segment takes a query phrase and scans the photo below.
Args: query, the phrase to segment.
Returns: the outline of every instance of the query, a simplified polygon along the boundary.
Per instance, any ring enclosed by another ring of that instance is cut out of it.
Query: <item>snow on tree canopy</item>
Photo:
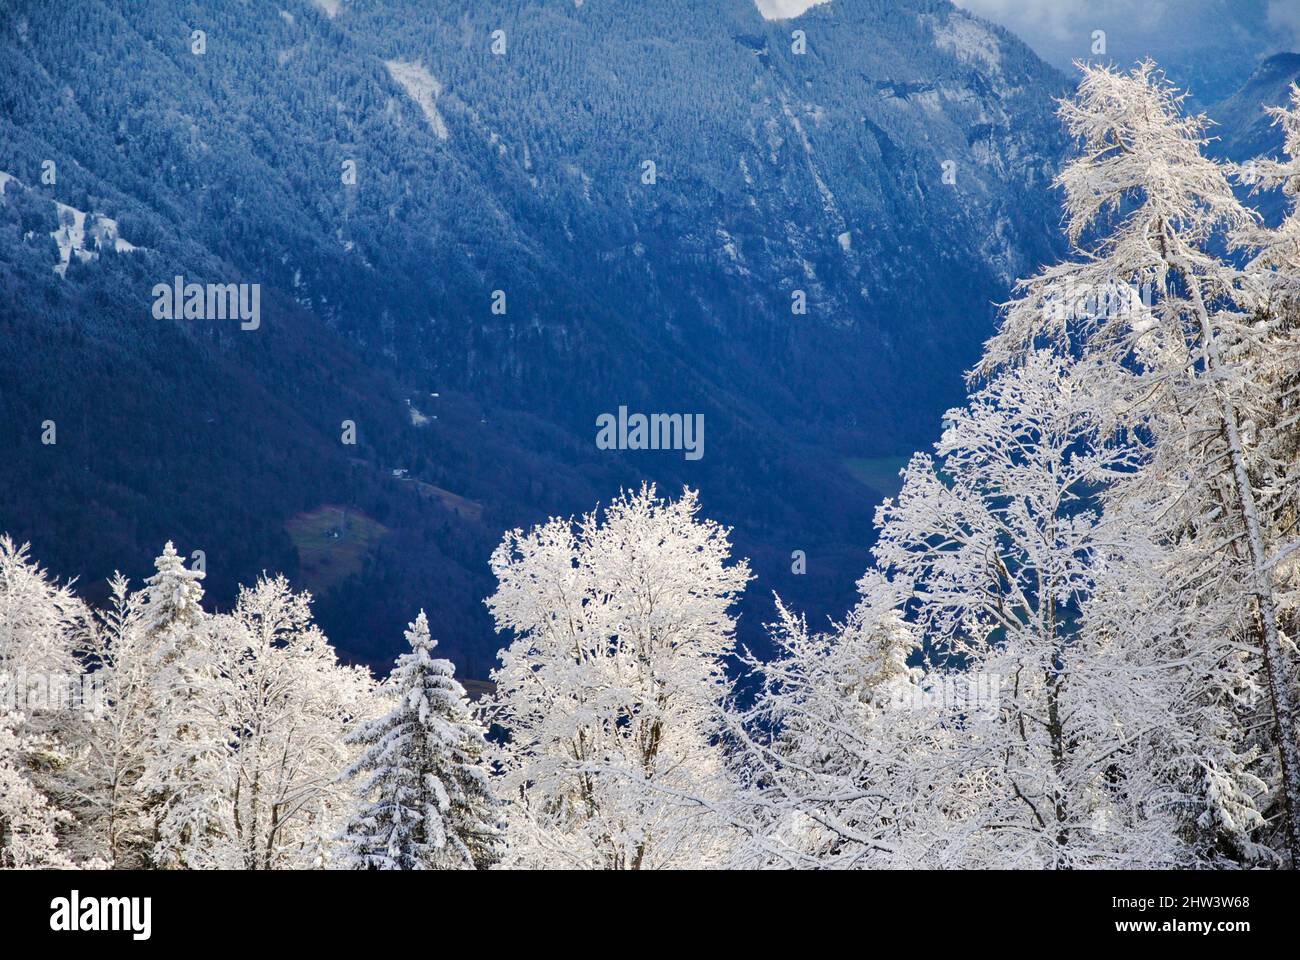
[[[471,716],[463,687],[455,679],[451,662],[431,657],[434,645],[423,609],[405,634],[412,651],[399,657],[384,688],[394,706],[385,716],[364,725],[349,738],[364,751],[347,775],[354,779],[359,808],[345,828],[343,865],[352,869],[407,870],[488,868],[498,859],[499,832],[495,807],[482,759],[486,732]]]

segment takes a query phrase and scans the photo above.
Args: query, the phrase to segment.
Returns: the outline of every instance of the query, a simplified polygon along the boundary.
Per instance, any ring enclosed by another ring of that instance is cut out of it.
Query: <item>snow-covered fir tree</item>
[[[451,662],[431,656],[435,644],[423,609],[404,635],[412,651],[399,657],[384,688],[393,706],[384,716],[365,723],[348,738],[364,751],[347,775],[354,780],[358,807],[347,825],[339,865],[350,869],[409,870],[489,868],[499,860],[500,835],[497,804],[492,795],[484,762],[485,730],[471,715],[464,688],[456,680]]]
[[[156,572],[145,581],[145,595],[141,613],[141,629],[152,665],[147,756],[139,787],[149,796],[154,865],[163,868],[212,866],[212,845],[229,826],[228,808],[220,791],[212,788],[221,781],[231,735],[214,647],[213,625],[201,606],[203,571],[187,568],[170,541],[155,562]]]

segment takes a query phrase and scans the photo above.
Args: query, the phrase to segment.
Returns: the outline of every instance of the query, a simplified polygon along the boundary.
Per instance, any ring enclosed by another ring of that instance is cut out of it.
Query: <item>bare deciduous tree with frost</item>
[[[1194,821],[1209,831],[1233,819],[1216,799],[1226,790],[1240,804],[1256,793],[1249,782],[1262,776],[1275,787],[1280,806],[1281,848],[1292,862],[1300,862],[1300,760],[1291,677],[1295,655],[1280,622],[1276,525],[1270,517],[1281,500],[1273,496],[1259,456],[1274,445],[1276,384],[1261,372],[1294,366],[1294,338],[1276,337],[1277,319],[1268,259],[1242,269],[1216,253],[1215,241],[1253,237],[1258,217],[1235,198],[1224,168],[1204,155],[1206,119],[1182,113],[1182,98],[1148,60],[1129,73],[1086,65],[1077,95],[1061,105],[1062,118],[1081,149],[1060,175],[1069,235],[1078,255],[1022,283],[999,331],[989,343],[981,369],[985,373],[1019,363],[1034,344],[1046,338],[1101,364],[1092,389],[1109,397],[1147,451],[1144,466],[1110,492],[1110,503],[1128,502],[1150,511],[1149,522],[1175,554],[1168,572],[1176,580],[1165,597],[1188,611],[1231,595],[1246,616],[1220,624],[1254,652],[1245,667],[1261,695],[1259,705],[1242,698],[1222,753],[1249,756],[1246,731],[1262,708],[1270,728],[1268,762],[1251,771],[1216,769],[1209,757],[1189,757],[1201,770],[1203,808]],[[1145,299],[1118,310],[1075,309],[1081,294],[1115,288],[1150,291]],[[1261,852],[1251,841],[1240,853],[1251,858]],[[1225,692],[1206,690],[1206,704]]]
[[[751,576],[746,562],[730,563],[728,530],[700,518],[697,493],[687,490],[676,501],[658,497],[653,487],[643,487],[576,521],[556,519],[528,531],[509,532],[491,560],[499,585],[488,603],[499,629],[515,635],[494,674],[496,693],[487,713],[508,738],[494,754],[500,769],[498,788],[507,805],[509,863],[520,866],[631,869],[721,866],[736,840],[725,813],[732,787],[719,737],[721,707],[728,690],[724,661],[733,651],[735,621],[729,610]]]

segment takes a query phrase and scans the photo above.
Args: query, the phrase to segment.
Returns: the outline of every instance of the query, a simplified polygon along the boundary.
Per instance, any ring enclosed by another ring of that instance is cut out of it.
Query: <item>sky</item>
[[[1115,28],[1150,37],[1155,30],[1187,30],[1198,25],[1211,31],[1222,24],[1222,20],[1203,21],[1205,15],[1226,14],[1230,20],[1248,10],[1249,20],[1264,27],[1265,37],[1279,48],[1300,49],[1300,0],[953,0],[957,6],[1011,29],[1047,59],[1068,58],[1082,42],[1086,51],[1093,29]],[[754,0],[761,13],[770,20],[797,17],[812,6],[832,0]]]
[[[1300,47],[1300,0],[953,0],[958,6],[1012,30],[1051,63],[1067,64],[1072,57],[1088,55],[1093,30],[1105,29],[1111,44],[1126,47],[1145,45],[1153,51],[1190,45],[1215,48],[1228,38],[1250,47],[1252,38],[1264,53]]]
[[[1283,50],[1300,51],[1300,0],[954,0],[957,6],[1012,31],[1046,61],[1069,74],[1076,58],[1107,61],[1127,66],[1147,55],[1154,57],[1179,84],[1191,88],[1194,97],[1215,100],[1232,92],[1244,81],[1260,58]],[[795,18],[812,6],[836,0],[754,0],[759,10],[769,19]],[[1101,57],[1093,50],[1095,31],[1105,32],[1105,47]]]

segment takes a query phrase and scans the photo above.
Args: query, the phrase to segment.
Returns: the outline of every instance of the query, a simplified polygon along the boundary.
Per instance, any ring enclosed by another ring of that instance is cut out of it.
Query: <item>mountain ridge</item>
[[[865,560],[875,498],[849,461],[900,455],[932,436],[1013,277],[1049,260],[1060,239],[1049,181],[1064,144],[1051,112],[1065,80],[1007,33],[935,1],[834,0],[799,16],[807,53],[793,52],[790,21],[765,21],[749,0],[728,0],[709,11],[675,0],[632,11],[591,0],[579,8],[524,2],[406,6],[354,1],[329,14],[306,3],[266,9],[219,2],[196,14],[153,0],[139,4],[89,3],[74,13],[19,2],[0,22],[0,55],[17,82],[2,98],[0,168],[38,185],[41,159],[58,162],[48,198],[111,218],[140,253],[54,277],[25,236],[44,212],[0,203],[0,266],[14,282],[0,309],[20,375],[47,377],[92,363],[106,340],[152,403],[123,402],[124,384],[105,383],[94,398],[73,386],[64,420],[92,406],[108,419],[115,449],[52,471],[87,517],[10,497],[0,525],[32,538],[57,572],[99,579],[116,563],[140,573],[165,536],[207,548],[212,600],[228,604],[235,584],[267,564],[295,573],[299,551],[285,525],[324,504],[349,504],[392,530],[353,576],[318,599],[322,623],[350,657],[382,659],[395,647],[412,610],[445,602],[444,640],[461,665],[482,676],[495,644],[479,601],[491,587],[485,560],[503,528],[588,508],[642,479],[701,487],[707,512],[728,524],[768,585],[815,613],[842,610]],[[143,291],[179,272],[197,281],[260,282],[266,330],[255,337],[207,323],[158,332]],[[618,409],[702,413],[708,426],[704,460],[596,451],[595,418]],[[10,396],[7,442],[19,452],[19,477],[43,476],[51,458],[33,440],[41,397]],[[78,329],[74,354],[50,360],[23,305],[45,303],[56,326]],[[394,482],[391,469],[484,506],[476,521]],[[208,443],[169,397],[201,384]],[[125,462],[150,435],[159,476],[143,475]],[[387,63],[409,64],[422,97],[412,98]],[[342,421],[359,424],[360,450],[338,443]],[[789,574],[791,551],[807,551],[811,575]],[[272,437],[278,448],[271,471],[252,466]],[[506,54],[491,54],[494,29],[505,30]],[[244,499],[222,492],[223,480],[248,486]],[[100,512],[122,517],[96,539]],[[205,53],[190,52],[195,29],[204,30]],[[799,290],[809,311],[790,311]],[[757,600],[746,622],[767,616]],[[498,289],[508,312],[491,312]],[[211,511],[181,499],[215,500]]]

